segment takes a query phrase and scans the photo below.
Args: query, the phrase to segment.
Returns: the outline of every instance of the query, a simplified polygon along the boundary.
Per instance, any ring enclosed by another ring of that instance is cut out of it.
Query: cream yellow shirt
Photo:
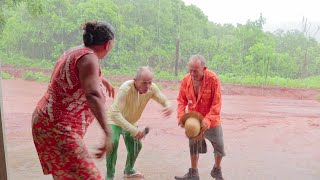
[[[123,83],[120,87],[111,106],[108,110],[107,114],[108,118],[108,124],[113,124],[119,126],[125,130],[129,132],[134,136],[138,134],[139,131],[135,123],[140,119],[142,113],[150,99],[152,99],[158,102],[164,107],[170,107],[169,103],[165,96],[161,93],[160,89],[153,83],[152,84],[147,92],[143,94],[139,94],[139,93],[134,86],[134,80],[130,80]]]

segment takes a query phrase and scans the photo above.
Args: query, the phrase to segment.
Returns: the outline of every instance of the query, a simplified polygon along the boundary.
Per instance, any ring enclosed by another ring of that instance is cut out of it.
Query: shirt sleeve
[[[203,121],[206,121],[209,125],[210,128],[214,126],[213,125],[218,123],[220,121],[221,103],[221,94],[220,83],[218,79],[217,79],[212,88],[213,97],[213,101],[211,106],[210,109],[209,113],[205,116]]]
[[[153,89],[154,93],[151,98],[160,104],[164,107],[170,107],[171,104],[170,104],[168,100],[165,96],[155,84],[153,84]]]
[[[110,119],[111,117],[113,121],[123,129],[129,132],[134,136],[136,136],[137,135],[139,131],[138,128],[127,121],[122,114],[123,110],[124,110],[127,94],[127,92],[123,90],[119,90],[119,91],[116,96],[114,101],[109,110],[110,114]]]
[[[186,81],[183,80],[180,86],[179,92],[177,100],[178,105],[177,106],[177,113],[178,123],[180,123],[180,119],[181,117],[185,112],[186,107],[188,103],[188,101],[186,95]]]

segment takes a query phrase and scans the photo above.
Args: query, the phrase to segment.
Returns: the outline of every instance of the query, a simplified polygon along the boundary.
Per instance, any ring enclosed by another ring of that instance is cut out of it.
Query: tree
[[[3,14],[4,11],[9,8],[11,9],[16,7],[18,5],[22,3],[26,3],[27,7],[27,8],[31,14],[36,15],[41,14],[42,10],[42,5],[41,0],[1,0],[0,3],[0,11],[1,9],[0,16],[0,32],[2,31],[5,26],[6,22],[6,18],[5,14]]]

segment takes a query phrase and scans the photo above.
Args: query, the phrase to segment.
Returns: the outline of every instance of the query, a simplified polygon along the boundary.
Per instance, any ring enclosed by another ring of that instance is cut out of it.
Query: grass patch
[[[225,83],[241,84],[246,85],[270,86],[290,87],[295,88],[320,88],[320,76],[314,76],[302,79],[291,79],[279,77],[268,77],[265,81],[265,79],[266,78],[257,76],[258,77],[250,76],[237,76],[233,74],[224,74],[226,75],[221,74],[219,76],[222,82]]]
[[[253,75],[241,76],[237,74],[227,73],[229,74],[220,74],[219,77],[221,82],[226,83],[247,85],[268,86],[290,87],[295,88],[320,88],[320,76],[313,76],[302,79],[291,79],[279,77],[268,77],[266,80],[265,77],[259,76],[254,77]],[[32,67],[48,69],[52,69],[54,65],[54,62],[48,60],[30,59],[20,55],[16,54],[11,54],[0,52],[1,62],[3,64],[9,64],[14,66],[25,67]],[[181,80],[186,73],[186,72],[181,71],[178,76],[174,76],[173,72],[168,70],[154,68],[155,76],[155,80]],[[121,75],[134,77],[137,70],[128,68],[117,69],[105,68],[102,69],[102,74],[106,76]],[[42,73],[38,72],[27,71],[23,74],[23,78],[27,80],[32,80],[44,82],[49,82],[49,77]],[[9,74],[2,72],[0,76],[4,79],[14,78]],[[113,82],[112,84],[115,86],[120,86],[122,82]]]
[[[105,76],[120,75],[126,75],[133,76],[135,75],[135,71],[126,69],[114,69],[106,68],[102,68],[102,70],[101,70],[103,75]]]
[[[320,102],[320,94],[316,96],[316,99],[319,103]]]
[[[49,82],[50,78],[50,77],[41,72],[25,71],[23,74],[23,79],[33,81],[45,82]]]
[[[155,77],[156,79],[167,80],[181,80],[184,76],[186,74],[180,74],[177,76],[176,76],[172,73],[165,71],[160,71],[156,73],[155,72]]]
[[[0,78],[3,79],[11,79],[15,77],[10,74],[2,71],[0,71],[0,75],[1,77]]]
[[[154,78],[160,80],[180,80],[183,78],[185,74],[180,73],[178,76],[174,76],[174,74],[170,72],[162,70],[154,70]],[[135,76],[136,72],[136,70],[124,69],[115,69],[103,68],[102,70],[102,74],[106,76],[115,75],[127,75],[133,77]]]
[[[112,86],[119,87],[121,86],[123,82],[112,81],[110,82]]]
[[[1,52],[0,51],[1,63],[2,64],[9,64],[14,66],[23,67],[30,67],[43,68],[52,69],[54,66],[54,62],[48,60],[38,59],[33,59],[27,58],[18,54],[9,54]]]

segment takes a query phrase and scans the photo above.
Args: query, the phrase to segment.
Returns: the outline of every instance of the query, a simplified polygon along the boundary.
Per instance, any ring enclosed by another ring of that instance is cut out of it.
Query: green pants
[[[113,146],[111,153],[107,156],[106,160],[107,170],[107,175],[106,179],[110,178],[114,178],[115,169],[117,157],[117,152],[119,141],[120,135],[122,134],[125,144],[127,151],[127,156],[125,168],[124,172],[127,174],[131,174],[135,173],[134,169],[133,168],[135,162],[142,147],[142,146],[141,142],[134,139],[130,133],[124,130],[120,127],[116,125],[111,125],[112,136],[112,140]]]

